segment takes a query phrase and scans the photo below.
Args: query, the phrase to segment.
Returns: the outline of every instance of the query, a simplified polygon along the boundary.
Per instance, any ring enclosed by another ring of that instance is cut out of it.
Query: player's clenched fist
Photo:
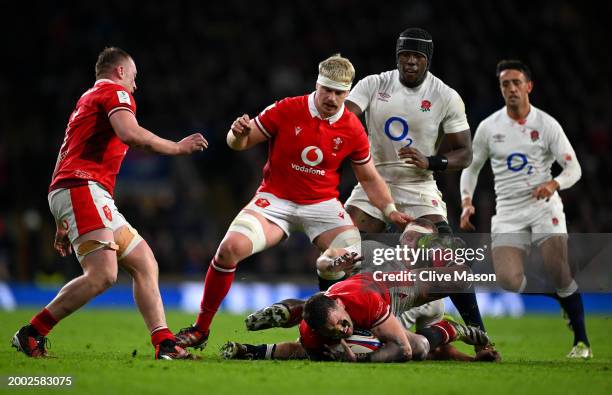
[[[243,137],[249,134],[251,129],[250,124],[250,117],[246,114],[244,114],[240,117],[239,117],[232,123],[231,128],[232,133],[237,137]]]
[[[196,133],[186,137],[178,142],[179,150],[179,154],[190,154],[197,151],[202,151],[208,147],[208,143],[201,133]]]

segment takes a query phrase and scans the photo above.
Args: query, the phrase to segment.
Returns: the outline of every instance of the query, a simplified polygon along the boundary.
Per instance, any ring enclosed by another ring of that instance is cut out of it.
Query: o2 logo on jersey
[[[407,121],[400,117],[390,117],[385,123],[384,128],[384,132],[388,138],[392,140],[397,142],[402,141],[406,141],[406,147],[410,147],[414,141],[408,136],[409,132],[409,126]],[[392,132],[391,127],[394,123],[398,123],[401,128],[401,133],[397,134],[396,131]]]
[[[310,166],[317,166],[322,162],[323,158],[323,154],[321,149],[315,146],[308,146],[302,151],[301,156],[302,161],[306,164]]]
[[[510,171],[516,172],[520,172],[526,169],[526,173],[530,176],[533,172],[533,166],[529,164],[528,157],[524,154],[519,152],[515,152],[510,154],[507,158],[507,166]]]

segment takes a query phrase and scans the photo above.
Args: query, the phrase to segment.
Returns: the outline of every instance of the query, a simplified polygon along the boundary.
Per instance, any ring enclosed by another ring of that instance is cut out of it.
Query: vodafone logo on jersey
[[[302,151],[301,156],[302,161],[306,164],[310,166],[316,166],[322,162],[323,158],[323,154],[320,148],[313,146],[308,146]]]
[[[325,176],[325,170],[312,168],[314,167],[307,167],[310,166],[317,166],[322,162],[323,158],[323,152],[319,147],[315,146],[308,146],[302,150],[301,155],[301,159],[303,163],[309,166],[301,166],[294,163],[291,164],[291,166],[294,170],[299,171],[305,173],[316,175]]]

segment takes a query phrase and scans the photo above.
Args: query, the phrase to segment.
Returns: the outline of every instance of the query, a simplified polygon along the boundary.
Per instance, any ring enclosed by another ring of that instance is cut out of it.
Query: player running
[[[116,177],[129,146],[141,147],[149,151],[167,155],[183,155],[201,151],[209,145],[202,135],[197,133],[175,142],[161,138],[139,125],[136,118],[136,103],[132,95],[136,89],[136,66],[131,56],[117,47],[109,47],[100,52],[95,68],[96,78],[95,85],[82,95],[69,119],[49,190],[49,205],[57,225],[54,247],[62,257],[70,255],[73,249],[84,273],[66,284],[51,302],[13,336],[12,345],[30,357],[47,357],[46,343],[48,334],[57,323],[115,284],[119,264],[133,277],[134,299],[150,333],[156,359],[184,359],[192,356],[176,344],[176,340],[167,326],[158,284],[158,266],[150,247],[116,208],[113,197]]]
[[[498,279],[506,290],[522,293],[528,287],[523,265],[527,252],[532,244],[536,244],[540,249],[546,269],[556,288],[556,294],[547,294],[558,300],[567,315],[574,334],[573,347],[567,358],[592,358],[592,353],[586,332],[582,299],[568,263],[566,222],[561,199],[557,191],[569,188],[581,178],[581,169],[575,153],[560,124],[548,114],[532,105],[528,99],[533,87],[530,69],[522,62],[515,60],[504,60],[498,63],[496,74],[499,80],[501,92],[506,105],[480,123],[475,134],[473,147],[474,159],[470,167],[462,172],[460,186],[462,201],[461,228],[465,230],[475,230],[469,219],[475,212],[472,200],[479,173],[486,160],[490,159],[494,177],[496,197],[496,212],[491,221],[493,263]],[[551,166],[555,161],[564,169],[554,180],[551,175]]]
[[[322,252],[330,246],[346,246],[360,242],[360,235],[338,198],[339,169],[344,159],[350,159],[354,173],[374,205],[392,222],[403,228],[411,218],[397,211],[387,187],[372,163],[367,135],[357,117],[345,108],[344,101],[351,87],[355,72],[349,60],[337,54],[320,63],[315,92],[308,95],[283,99],[269,106],[254,119],[245,114],[234,121],[227,136],[227,143],[234,150],[245,150],[267,141],[269,145],[268,159],[263,171],[263,181],[252,200],[239,213],[233,221],[210,264],[205,280],[200,312],[194,325],[180,331],[177,335],[180,346],[202,348],[206,345],[212,320],[231,285],[238,262],[254,254],[277,244],[295,230],[302,230]]]

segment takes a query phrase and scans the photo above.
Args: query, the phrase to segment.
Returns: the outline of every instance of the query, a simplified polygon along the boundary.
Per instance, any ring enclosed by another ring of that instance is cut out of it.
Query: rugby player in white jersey
[[[560,124],[551,116],[530,104],[529,95],[533,88],[531,73],[527,65],[515,60],[503,60],[497,64],[497,74],[505,106],[481,122],[476,131],[473,146],[474,156],[472,164],[462,172],[460,184],[462,200],[461,229],[466,230],[475,230],[469,219],[475,212],[472,200],[479,172],[486,160],[490,159],[494,177],[496,197],[496,212],[491,223],[493,264],[499,281],[506,290],[522,293],[527,285],[523,264],[531,244],[537,245],[541,252],[546,270],[556,288],[556,294],[546,294],[557,299],[568,317],[574,334],[573,348],[567,356],[571,358],[592,358],[592,353],[586,332],[582,299],[568,263],[567,244],[567,232],[562,201],[557,191],[569,188],[581,178],[581,169],[575,153]],[[555,179],[551,175],[551,166],[555,161],[564,169]]]
[[[425,218],[435,223],[439,233],[453,233],[448,223],[446,206],[433,175],[434,171],[457,171],[465,168],[472,162],[471,134],[467,120],[464,103],[458,93],[430,72],[433,50],[433,38],[427,31],[419,28],[409,28],[401,33],[397,41],[396,49],[397,69],[368,76],[359,81],[350,93],[345,103],[348,109],[357,115],[364,113],[372,157],[376,168],[388,185],[398,210],[415,218]],[[370,202],[361,185],[357,184],[345,205],[350,215],[360,231],[368,233],[383,232],[388,222],[383,213]],[[451,298],[466,323],[484,329],[474,292],[454,294]],[[443,140],[451,149],[443,155],[438,154],[438,149]]]

